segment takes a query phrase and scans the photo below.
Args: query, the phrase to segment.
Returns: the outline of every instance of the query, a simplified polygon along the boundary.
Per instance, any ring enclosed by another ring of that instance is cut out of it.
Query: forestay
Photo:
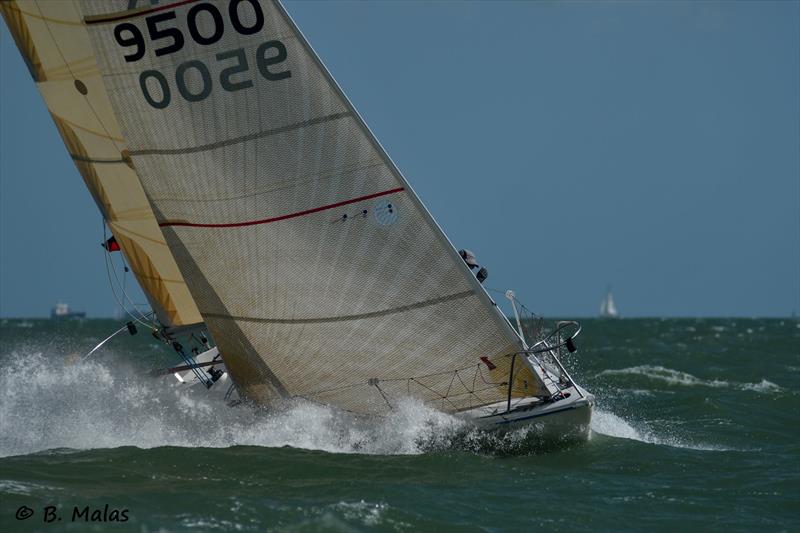
[[[137,176],[103,85],[79,6],[73,0],[37,1],[1,1],[0,10],[71,156],[149,300],[161,323],[170,326],[181,326],[197,323],[202,320],[161,232]]]
[[[108,91],[134,163],[170,247],[231,374],[243,393],[264,403],[279,397],[302,397],[361,413],[383,413],[403,395],[418,397],[450,412],[506,399],[510,355],[524,347],[362,121],[280,5],[264,0],[154,2],[83,0],[84,13]],[[547,394],[541,382],[518,362],[513,395]]]

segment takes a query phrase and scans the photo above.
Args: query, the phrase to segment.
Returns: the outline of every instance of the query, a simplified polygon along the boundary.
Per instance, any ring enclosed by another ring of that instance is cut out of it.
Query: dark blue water
[[[380,422],[354,421],[321,406],[298,404],[273,413],[225,406],[220,391],[185,390],[168,378],[151,378],[147,370],[174,363],[171,353],[145,335],[116,339],[88,361],[79,358],[118,325],[108,320],[55,325],[47,321],[5,321],[0,328],[0,531],[171,531],[189,529],[201,531],[356,531],[372,529],[405,531],[461,528],[465,530],[737,530],[798,531],[800,522],[800,324],[792,320],[723,319],[585,321],[579,353],[568,362],[577,380],[599,397],[590,442],[549,450],[526,448],[524,431],[503,439],[469,430],[459,420],[409,401],[391,419]],[[108,521],[113,511],[126,510],[127,521],[91,522],[91,514]],[[33,516],[20,522],[14,515],[22,505],[33,510]]]

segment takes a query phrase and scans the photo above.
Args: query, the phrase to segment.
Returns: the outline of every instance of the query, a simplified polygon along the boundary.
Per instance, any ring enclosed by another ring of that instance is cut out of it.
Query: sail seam
[[[195,223],[184,221],[166,221],[159,224],[160,227],[170,227],[175,226],[192,227],[215,228],[224,228],[241,227],[265,224],[299,217],[367,200],[403,191],[404,187],[397,188],[351,199],[310,209],[302,211],[279,216],[265,219],[250,221],[230,223]]]
[[[258,132],[240,137],[193,147],[170,149],[152,149],[130,150],[131,155],[177,155],[194,153],[211,150],[227,146],[291,131],[305,127],[339,119],[352,115],[348,112],[340,112],[268,130]]]
[[[93,158],[84,156],[77,154],[71,153],[70,155],[73,160],[76,161],[95,164],[113,164],[126,163],[125,159],[97,158]]]
[[[58,19],[51,17],[47,17],[30,12],[22,9],[18,6],[14,4],[9,4],[9,9],[16,11],[24,15],[37,19],[41,20],[55,23],[59,24],[75,26],[83,26],[83,22],[78,21],[74,21],[63,19]]]
[[[114,136],[91,129],[66,119],[63,117],[55,113],[51,112],[52,115],[56,117],[60,120],[74,128],[79,129],[86,132],[96,136],[109,139],[113,141],[124,142],[123,138]],[[54,78],[50,78],[51,80]]]
[[[362,314],[327,317],[299,319],[276,319],[234,316],[205,313],[205,316],[221,319],[228,319],[238,321],[258,323],[293,324],[326,323],[332,322],[347,321],[378,317],[405,312],[471,296],[475,293],[471,289],[466,291],[394,308]]]

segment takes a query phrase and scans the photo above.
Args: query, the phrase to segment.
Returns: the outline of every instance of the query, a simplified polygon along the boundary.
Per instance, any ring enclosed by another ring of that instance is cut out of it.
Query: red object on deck
[[[493,370],[497,367],[488,359],[488,357],[483,356],[485,357],[480,357],[480,360],[484,363],[485,363],[489,370]]]

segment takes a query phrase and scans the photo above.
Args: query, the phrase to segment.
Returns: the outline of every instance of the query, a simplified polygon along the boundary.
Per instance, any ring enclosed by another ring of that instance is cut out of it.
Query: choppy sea
[[[411,401],[401,405],[395,417],[379,422],[356,422],[320,405],[295,404],[270,413],[243,406],[230,408],[222,400],[223,386],[206,391],[182,388],[173,378],[151,378],[149,370],[178,363],[174,354],[146,334],[117,337],[87,360],[81,357],[119,325],[109,320],[57,323],[46,320],[0,320],[0,531],[360,531],[364,530],[565,531],[585,530],[644,531],[800,531],[800,322],[789,319],[734,319],[585,320],[578,353],[566,362],[578,382],[596,395],[598,402],[589,442],[545,449],[528,446],[524,430],[501,438],[469,430],[457,419]]]

